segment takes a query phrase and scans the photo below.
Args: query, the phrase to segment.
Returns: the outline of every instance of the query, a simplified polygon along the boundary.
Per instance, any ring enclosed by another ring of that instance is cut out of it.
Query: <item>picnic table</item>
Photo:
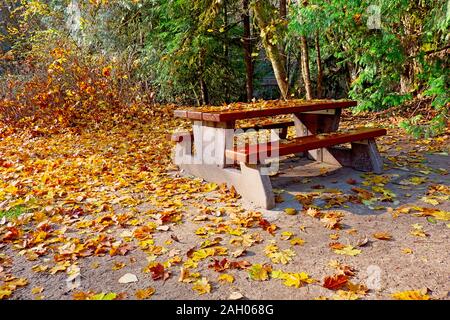
[[[192,131],[172,134],[171,140],[176,142],[175,155],[175,163],[188,174],[199,177],[211,182],[222,183],[233,186],[242,197],[261,207],[270,209],[276,205],[269,174],[264,169],[288,154],[308,153],[313,160],[341,166],[345,166],[364,171],[382,172],[383,164],[374,139],[386,134],[386,129],[370,128],[360,128],[338,132],[342,109],[358,105],[355,101],[341,100],[316,100],[312,101],[296,100],[287,101],[267,101],[263,103],[243,103],[220,107],[212,107],[190,108],[175,110],[174,116],[192,120]],[[235,137],[245,133],[271,129],[271,139],[252,143],[247,142],[235,145]],[[291,114],[294,121],[275,122],[266,120],[262,125],[236,127],[237,121],[257,118],[264,119]],[[296,136],[293,140],[285,141],[289,126],[295,127]],[[335,147],[346,143],[351,143],[351,148]]]

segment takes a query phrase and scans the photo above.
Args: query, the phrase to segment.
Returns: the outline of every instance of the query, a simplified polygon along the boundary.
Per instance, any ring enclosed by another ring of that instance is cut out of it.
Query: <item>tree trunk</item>
[[[298,97],[302,97],[303,93],[303,90],[304,86],[302,74],[303,74],[302,69],[302,55],[300,50],[299,49],[298,56],[298,60],[297,58],[298,64],[298,71],[297,84],[298,88],[297,93]]]
[[[209,95],[207,86],[204,80],[202,74],[199,79],[200,88],[201,92],[201,99],[202,105],[208,105],[209,103]]]
[[[306,98],[307,100],[311,100],[313,96],[312,93],[310,76],[309,59],[308,45],[306,36],[301,36],[300,39],[301,58],[302,72],[303,80],[305,87],[306,94]]]
[[[286,0],[280,0],[280,16],[282,19],[286,19],[287,15],[287,5]]]
[[[226,32],[225,34],[225,40],[223,46],[225,62],[225,66],[228,70],[229,66],[229,53],[228,36]],[[228,30],[228,13],[227,0],[224,0],[223,2],[224,26],[225,30]],[[228,76],[225,80],[224,86],[225,94],[225,102],[228,104],[230,101],[230,96],[229,79]]]
[[[281,42],[280,40],[280,51],[283,58],[286,69],[287,78],[289,78],[288,61],[286,51],[286,42],[283,38]],[[279,10],[280,14],[280,17],[283,21],[283,23],[287,23],[287,5],[286,0],[280,0],[280,6]]]
[[[317,80],[317,94],[316,94],[318,99],[321,99],[323,94],[323,72],[321,56],[321,51],[320,47],[319,34],[317,30],[315,37],[315,45],[317,56],[317,73],[318,71]]]
[[[268,30],[268,27],[272,21],[271,15],[274,10],[269,0],[253,0],[252,6],[258,27],[261,31],[262,42],[266,52],[266,54],[272,65],[276,80],[280,90],[282,98],[286,100],[288,92],[288,82],[283,57],[277,45],[270,42],[273,38],[273,33]]]
[[[249,4],[249,0],[243,0],[243,12],[242,16],[244,33],[243,36],[243,40],[244,56],[246,68],[246,91],[247,101],[250,102],[253,98],[253,72],[252,52],[251,29],[250,21]]]

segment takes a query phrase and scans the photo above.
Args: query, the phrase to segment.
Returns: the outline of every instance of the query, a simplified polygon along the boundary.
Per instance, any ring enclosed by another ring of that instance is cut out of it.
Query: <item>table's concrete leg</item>
[[[241,163],[241,170],[230,168],[220,168],[215,165],[195,164],[180,164],[179,167],[186,173],[203,179],[209,182],[214,182],[218,184],[226,183],[229,187],[233,186],[240,195],[245,199],[253,203],[257,206],[267,209],[272,209],[275,205],[275,199],[272,188],[270,177],[266,175],[262,175],[258,166]]]
[[[275,205],[275,199],[269,175],[262,175],[259,166],[240,163],[241,171],[241,179],[239,189],[241,190],[236,189],[242,196],[257,205],[267,209],[272,209]]]

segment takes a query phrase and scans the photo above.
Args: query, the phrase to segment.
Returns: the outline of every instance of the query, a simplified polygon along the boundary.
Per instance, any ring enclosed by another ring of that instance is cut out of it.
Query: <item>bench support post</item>
[[[352,143],[352,164],[355,169],[362,167],[367,163],[370,163],[371,167],[371,171],[380,175],[383,171],[383,159],[379,153],[375,139],[370,139],[362,142],[356,142]]]
[[[376,139],[370,139],[368,140],[355,142],[351,143],[352,149],[333,147],[327,148],[328,151],[337,162],[342,166],[346,167],[350,167],[356,170],[366,172],[371,171],[375,173],[379,174],[383,172],[383,160],[379,153],[375,140]]]

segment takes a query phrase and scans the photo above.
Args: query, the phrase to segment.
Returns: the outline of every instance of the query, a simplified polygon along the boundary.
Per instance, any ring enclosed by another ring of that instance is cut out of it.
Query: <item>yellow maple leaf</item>
[[[290,244],[293,245],[302,245],[306,242],[303,239],[299,238],[294,238],[290,240]]]
[[[338,254],[345,255],[354,256],[359,255],[362,251],[358,249],[356,249],[352,246],[350,245],[348,245],[341,249],[335,249],[334,252]]]
[[[268,280],[269,276],[268,271],[266,267],[260,264],[254,264],[249,270],[248,272],[251,279],[254,280],[259,281],[263,281]]]
[[[206,183],[204,186],[203,191],[207,193],[210,192],[214,191],[218,189],[218,185],[215,183]]]
[[[142,300],[150,298],[155,292],[155,289],[151,287],[144,289],[140,289],[136,291],[135,295],[137,299]]]
[[[198,263],[191,259],[189,259],[185,261],[183,265],[186,268],[196,268],[198,267]]]
[[[333,234],[330,234],[329,237],[331,240],[338,240],[340,237],[341,236],[337,233]]]
[[[179,282],[190,283],[198,280],[199,277],[200,279],[200,274],[198,273],[193,273],[191,274],[189,270],[185,268],[182,267],[180,271],[180,275],[178,280]]]
[[[419,224],[413,224],[412,227],[413,228],[410,232],[410,234],[419,237],[427,237],[428,235],[423,230],[423,226]]]
[[[12,295],[12,291],[7,289],[0,289],[0,300],[8,298]]]
[[[267,256],[268,255],[272,253],[274,253],[278,251],[278,246],[274,244],[270,244],[265,247],[264,252]]]
[[[430,298],[427,293],[426,295],[426,290],[413,290],[409,291],[405,291],[393,293],[392,296],[394,299],[401,300],[430,300]]]
[[[333,294],[333,299],[336,300],[355,300],[359,299],[359,296],[355,293],[351,291],[338,290],[334,296]]]
[[[218,277],[218,281],[223,282],[233,283],[235,279],[234,278],[232,275],[227,274],[223,274]]]
[[[289,249],[285,249],[277,252],[275,252],[268,254],[268,256],[272,261],[274,263],[288,264],[296,254],[295,253],[293,250]]]
[[[39,294],[43,292],[44,288],[42,287],[34,287],[34,289],[33,287],[31,291],[32,293],[33,294]]]
[[[294,235],[293,233],[288,231],[285,231],[281,233],[281,239],[284,240],[288,240]]]
[[[286,281],[283,282],[284,285],[292,287],[292,286],[298,288],[302,286],[302,285],[306,283],[310,283],[314,282],[314,280],[310,278],[308,274],[304,272],[300,272],[302,273],[288,273],[282,278]]]
[[[194,284],[192,288],[192,289],[196,291],[201,295],[212,292],[211,291],[211,286],[208,281],[207,278],[203,277],[201,280],[197,280]]]
[[[434,198],[429,197],[425,197],[425,196],[421,198],[420,199],[420,200],[426,203],[430,204],[434,206],[436,206],[440,204],[440,202]]]
[[[208,248],[204,249],[201,249],[194,252],[192,257],[191,260],[197,262],[203,260],[210,256],[212,256],[215,254],[215,250],[212,248]]]
[[[348,281],[346,285],[350,292],[352,292],[359,296],[364,296],[368,293],[369,289],[363,284],[353,284],[352,282]]]

